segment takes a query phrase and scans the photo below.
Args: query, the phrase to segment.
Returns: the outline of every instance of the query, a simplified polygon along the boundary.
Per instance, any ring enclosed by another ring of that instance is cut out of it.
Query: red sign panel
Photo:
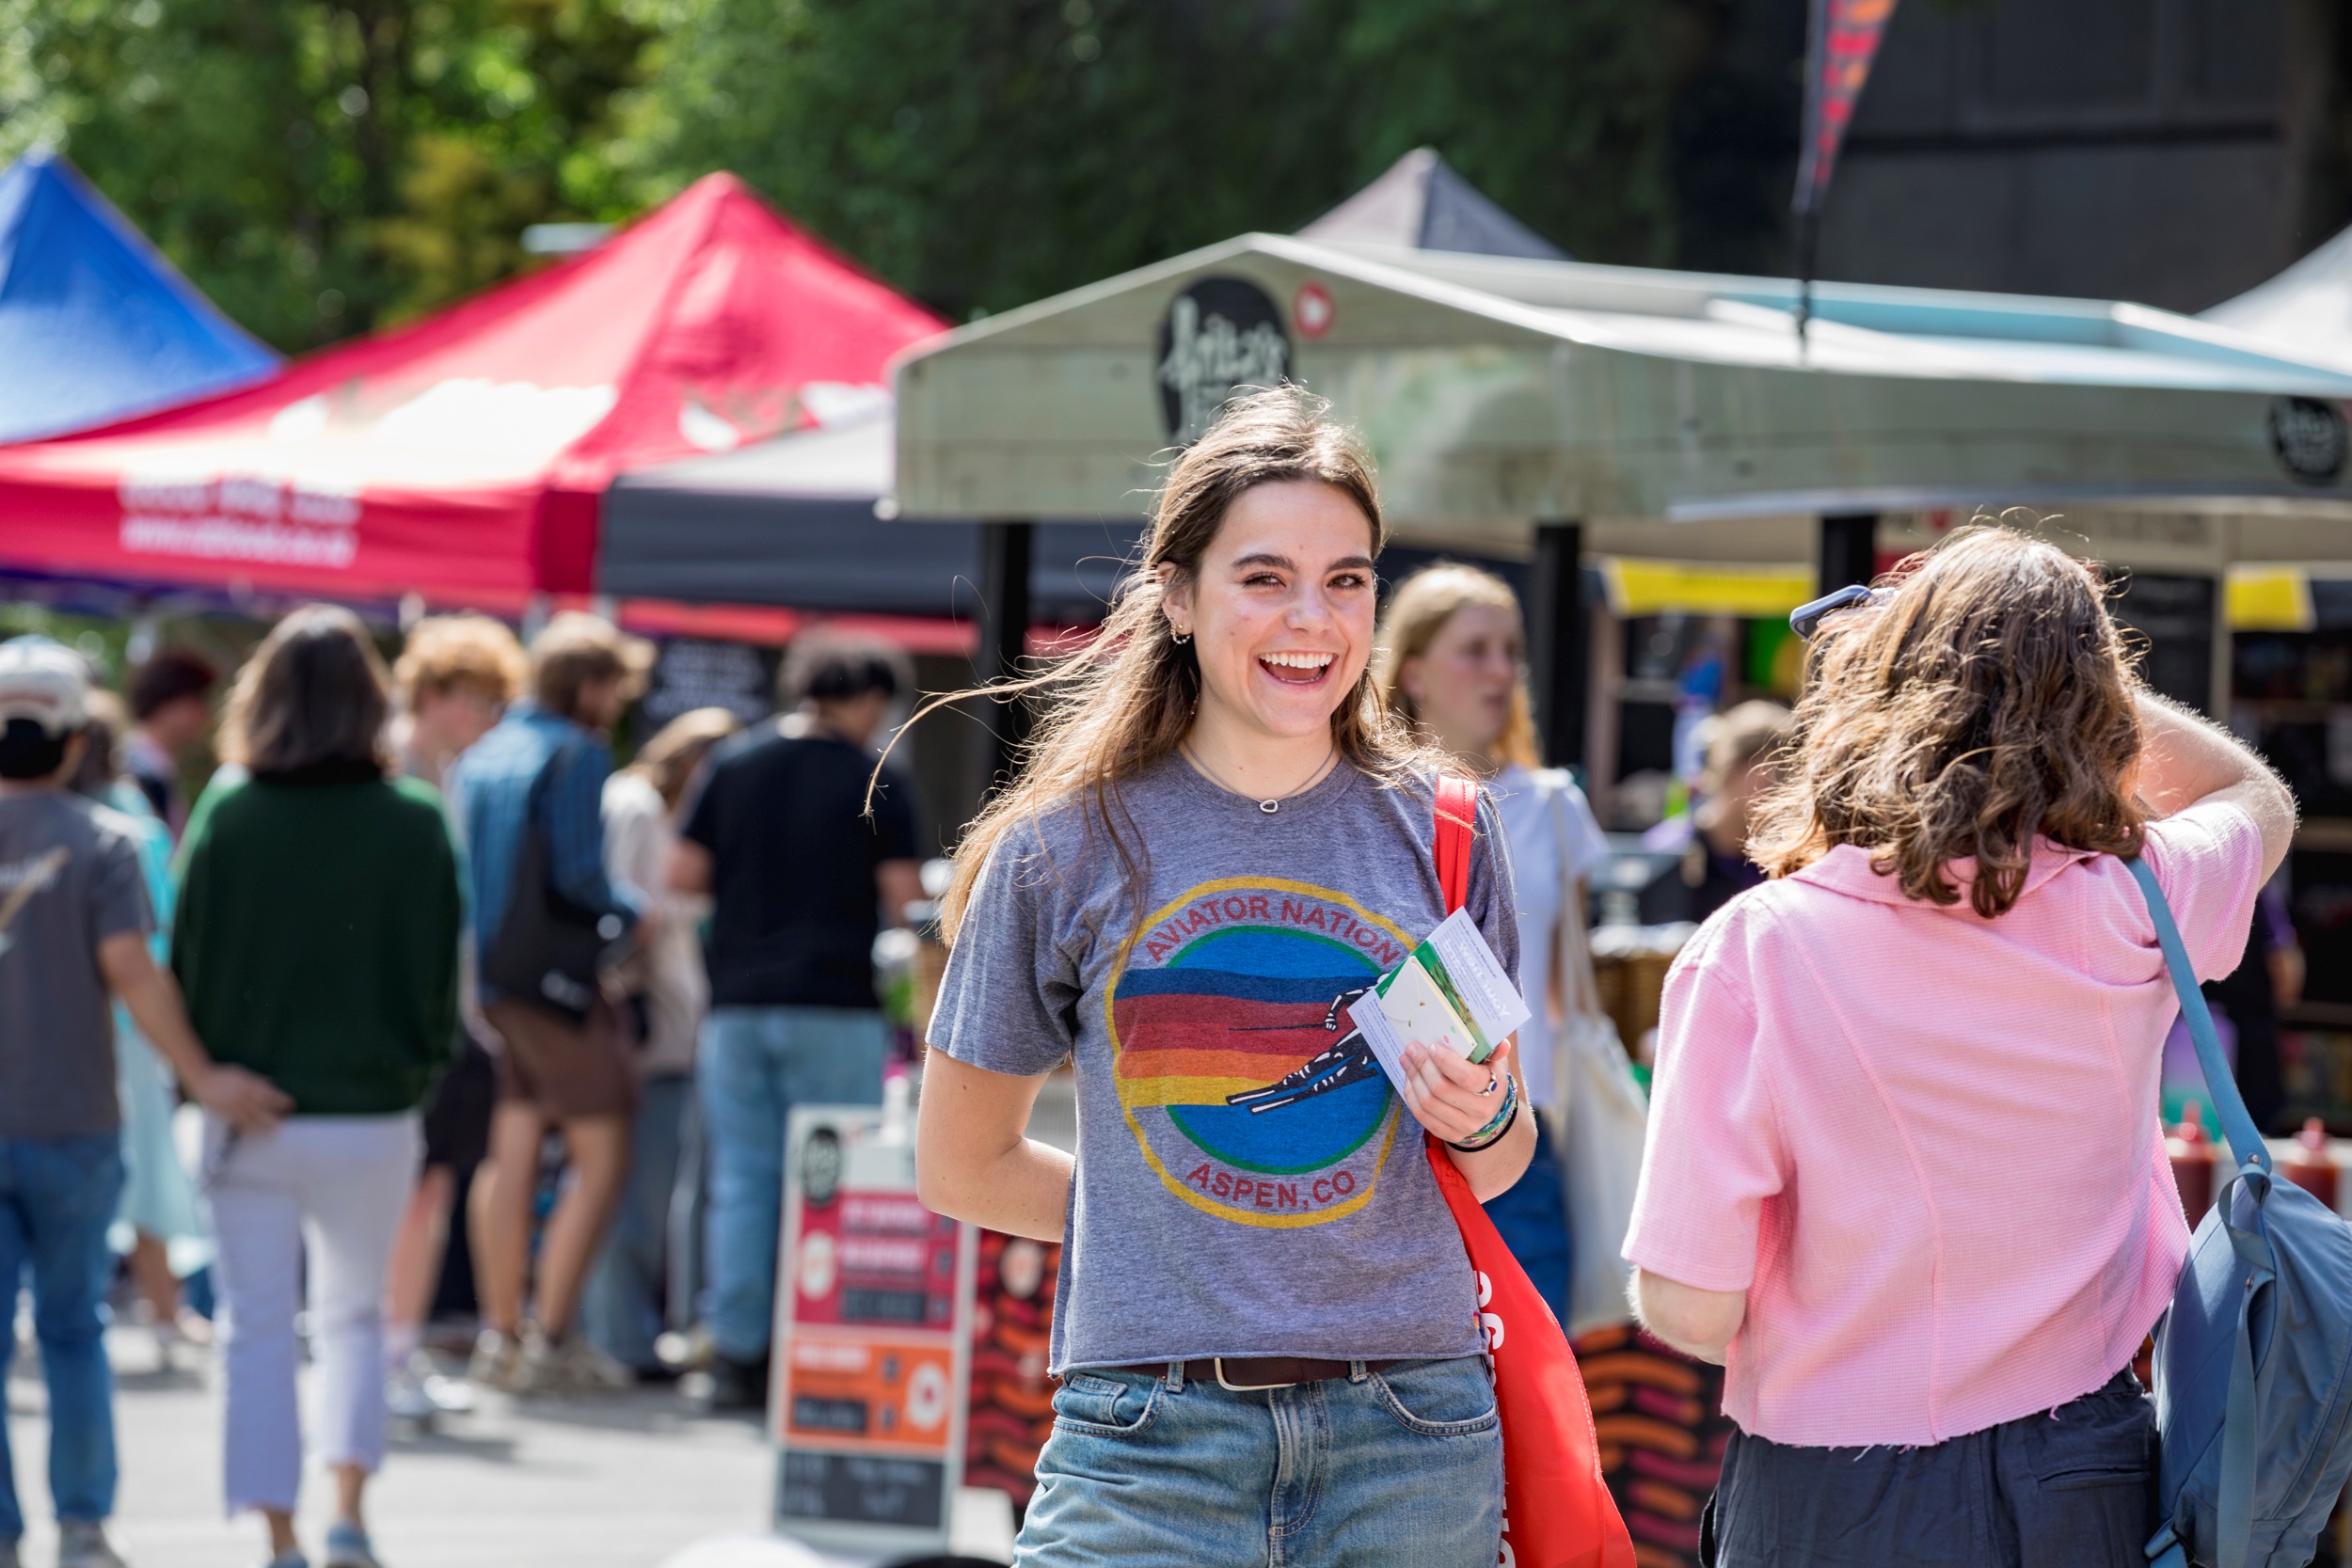
[[[1896,0],[1815,0],[1812,10],[1804,118],[1794,206],[1799,214],[1818,213],[1830,182],[1840,150],[1887,24],[1896,7]]]

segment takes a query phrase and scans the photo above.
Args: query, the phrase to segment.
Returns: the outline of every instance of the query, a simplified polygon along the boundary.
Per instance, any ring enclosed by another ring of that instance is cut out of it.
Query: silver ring
[[[1477,1092],[1482,1097],[1495,1093],[1500,1086],[1499,1080],[1490,1072],[1487,1084]]]

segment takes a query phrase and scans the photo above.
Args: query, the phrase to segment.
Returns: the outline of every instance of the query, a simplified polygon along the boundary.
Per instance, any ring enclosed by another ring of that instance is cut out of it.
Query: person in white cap
[[[212,1061],[193,1032],[174,981],[155,965],[146,942],[151,919],[131,825],[115,812],[66,788],[87,740],[88,674],[78,655],[42,638],[0,643],[0,1324],[13,1317],[16,1284],[29,1272],[51,1418],[49,1469],[59,1535],[58,1568],[119,1568],[123,1560],[105,1535],[117,1481],[110,1372],[103,1343],[102,1306],[112,1263],[106,1238],[123,1179],[109,991],[118,996],[199,1102],[239,1126],[262,1131],[283,1115],[289,1101],[262,1077]],[[0,1568],[17,1568],[24,1524],[3,1428],[0,1432]],[[0,1376],[14,1338],[0,1332]]]

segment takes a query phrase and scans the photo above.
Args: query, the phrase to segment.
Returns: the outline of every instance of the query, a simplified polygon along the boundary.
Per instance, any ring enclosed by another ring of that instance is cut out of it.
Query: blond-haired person
[[[438,1079],[423,1111],[423,1160],[393,1248],[386,1309],[387,1402],[392,1416],[405,1420],[426,1420],[437,1413],[463,1411],[472,1403],[464,1385],[440,1377],[421,1343],[441,1273],[455,1195],[486,1156],[495,1088],[494,1068],[487,1051],[461,1025],[453,1063]],[[476,613],[425,617],[407,630],[393,673],[401,707],[389,728],[391,746],[403,772],[440,790],[457,758],[497,724],[522,690],[529,668],[521,643],[504,624]],[[472,963],[469,953],[464,983],[470,993]]]
[[[1702,759],[1692,811],[1653,827],[1644,839],[1645,848],[1681,851],[1680,879],[1688,892],[1687,919],[1703,922],[1730,899],[1765,879],[1763,869],[1748,857],[1747,845],[1755,803],[1771,787],[1778,759],[1790,733],[1792,716],[1787,705],[1766,699],[1751,699],[1703,721],[1697,736]]]
[[[1532,1109],[1553,1111],[1562,1087],[1554,1046],[1557,1009],[1563,1005],[1559,958],[1570,921],[1581,922],[1582,885],[1609,850],[1583,794],[1565,770],[1542,768],[1525,683],[1523,618],[1518,597],[1503,580],[1476,567],[1448,562],[1422,569],[1398,583],[1382,616],[1374,680],[1389,711],[1489,784],[1513,858],[1523,986],[1535,1009],[1518,1040],[1519,1075]],[[1570,1322],[1569,1292],[1574,1249],[1561,1165],[1547,1117],[1537,1118],[1535,1149],[1519,1181],[1486,1202],[1486,1212],[1563,1324]]]
[[[663,1272],[672,1209],[682,1195],[690,1211],[700,1168],[680,1156],[692,1095],[697,1035],[708,1008],[709,986],[697,927],[708,911],[709,900],[669,888],[668,869],[685,803],[712,750],[742,727],[732,711],[715,706],[694,709],[671,720],[604,788],[603,810],[609,876],[644,890],[664,908],[661,929],[635,970],[630,1007],[639,1035],[640,1103],[633,1121],[628,1180],[588,1285],[582,1309],[584,1332],[606,1355],[643,1377],[660,1373],[654,1343],[663,1323]]]
[[[569,612],[554,617],[530,645],[530,692],[459,759],[450,777],[468,853],[476,958],[486,965],[479,988],[485,1018],[497,1037],[497,1093],[488,1160],[478,1175],[469,1215],[484,1325],[471,1368],[476,1382],[528,1392],[581,1392],[627,1386],[630,1376],[572,1331],[581,1291],[626,1180],[630,1122],[638,1100],[635,1069],[619,1019],[599,990],[590,986],[583,1017],[537,995],[505,994],[487,978],[503,921],[521,896],[553,895],[597,923],[600,935],[648,942],[659,921],[643,890],[607,875],[601,796],[612,768],[608,736],[643,684],[651,650],[596,616]],[[549,1130],[559,1132],[571,1171],[535,1252],[532,1245],[540,1149]],[[543,844],[548,888],[517,888],[527,837]]]
[[[1171,467],[1136,573],[1094,644],[1038,689],[1048,709],[1025,769],[963,838],[945,911],[953,945],[930,1037],[915,1164],[930,1207],[1018,1235],[1066,1241],[1051,1351],[1057,1416],[1015,1554],[1024,1568],[1115,1562],[1133,1568],[1283,1560],[1342,1568],[1492,1568],[1501,1544],[1502,1434],[1475,1323],[1475,1280],[1423,1148],[1427,1131],[1482,1198],[1516,1182],[1534,1146],[1507,1041],[1486,1066],[1413,1050],[1394,1089],[1344,1011],[1445,914],[1433,859],[1435,768],[1378,702],[1370,678],[1381,507],[1368,456],[1315,399],[1290,388],[1243,397]],[[1465,909],[1515,974],[1519,947],[1509,862],[1492,800],[1479,804]],[[1023,1135],[1044,1073],[1074,1056],[1081,1150],[1075,1160]]]
[[[2141,859],[2164,892],[2199,975],[2216,979],[2238,963],[2257,890],[2287,852],[2296,816],[2287,789],[2231,735],[2152,695],[2133,674],[2098,576],[2045,542],[1990,528],[1959,533],[1890,585],[1880,603],[1823,622],[1777,782],[1757,803],[1748,847],[1772,879],[1729,900],[1681,950],[1666,981],[1648,1144],[1627,1257],[1645,1323],[1661,1339],[1726,1367],[1724,1412],[1735,1423],[1710,1513],[1720,1568],[1933,1562],[1962,1568],[2133,1568],[2154,1517],[2154,1416],[2129,1368],[2171,1298],[2189,1238],[2157,1127],[2161,1045],[2178,1007],[2148,905],[2123,860]]]
[[[402,706],[392,724],[391,736],[405,771],[438,788],[457,758],[499,722],[508,706],[522,694],[529,675],[529,661],[519,640],[505,625],[487,616],[469,613],[425,617],[407,630],[393,673]]]

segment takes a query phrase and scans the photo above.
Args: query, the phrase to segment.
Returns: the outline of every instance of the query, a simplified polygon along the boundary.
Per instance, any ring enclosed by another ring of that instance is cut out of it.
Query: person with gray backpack
[[[2159,1528],[2146,1548],[2153,1568],[2298,1568],[2308,1562],[2352,1469],[2352,1227],[2301,1187],[2273,1180],[2272,1163],[2224,1058],[2186,947],[2153,874],[2138,861],[2131,867],[2144,893],[2221,1125],[2240,1168],[2200,1222],[2170,1309],[2155,1332],[2154,1388],[2160,1432]]]
[[[2095,570],[2022,531],[1963,530],[1875,587],[1847,589],[1791,618],[1809,641],[1806,688],[1748,845],[1771,879],[1732,898],[1683,948],[1665,985],[1645,1166],[1625,1250],[1645,1323],[1663,1340],[1726,1367],[1724,1410],[1736,1424],[1700,1532],[1701,1560],[1721,1568],[1921,1564],[1967,1568],[2142,1568],[2173,1549],[2210,1568],[2301,1563],[2337,1487],[2352,1255],[2304,1196],[2252,1168],[2223,1199],[2235,1229],[2207,1218],[2195,1254],[2157,1127],[2160,1054],[2179,1000],[2237,963],[2258,889],[2284,857],[2295,825],[2293,798],[2261,760],[2227,733],[2151,693],[2136,676]],[[2147,1398],[2130,1366],[2159,1320],[2158,1398]],[[2234,1405],[2199,1445],[2191,1415]]]

